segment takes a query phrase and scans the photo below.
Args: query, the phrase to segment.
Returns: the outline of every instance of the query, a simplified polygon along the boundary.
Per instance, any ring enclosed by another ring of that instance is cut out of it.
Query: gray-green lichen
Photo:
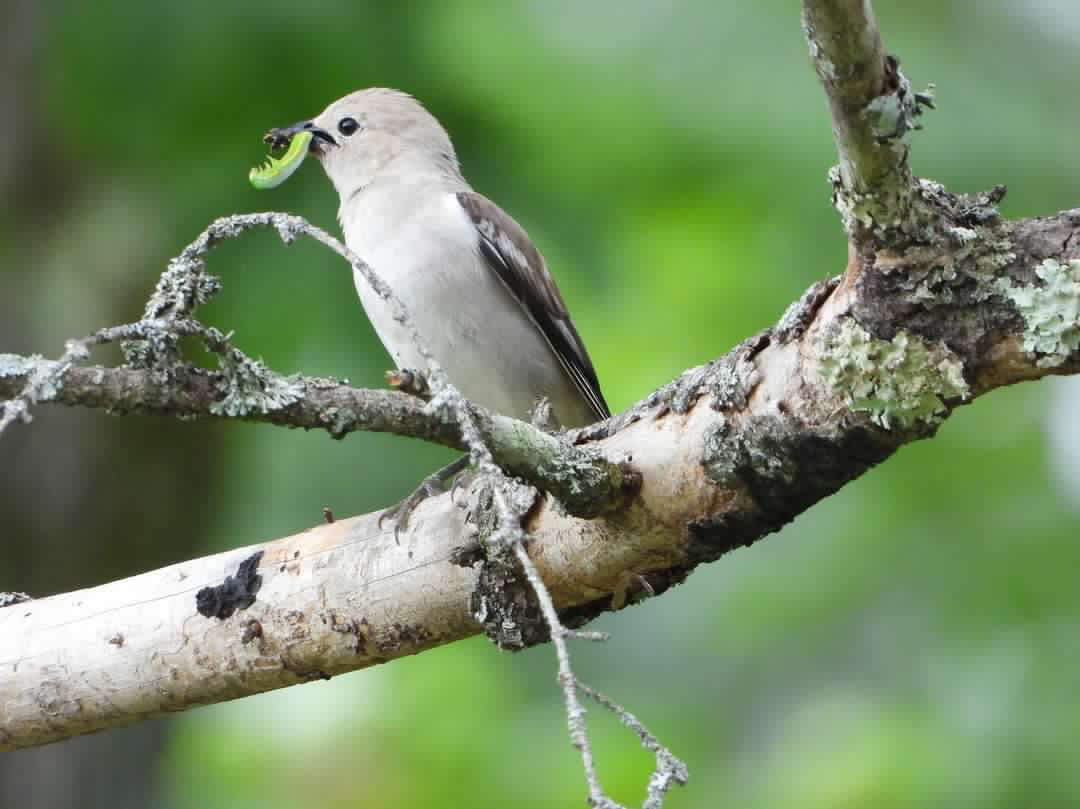
[[[88,350],[81,340],[68,340],[65,351],[60,360],[48,360],[39,355],[24,357],[8,354],[0,354],[0,378],[11,377],[26,377],[26,382],[21,393],[4,403],[5,409],[16,409],[25,414],[27,406],[42,402],[54,401],[60,394],[62,387],[62,376],[75,362],[83,360],[88,356]]]
[[[997,274],[1001,270],[1015,262],[1017,257],[1014,251],[1014,246],[1010,240],[1003,238],[1001,239],[990,239],[985,242],[985,249],[975,256],[975,268],[979,273],[992,276]]]
[[[1043,284],[1014,285],[1009,278],[996,279],[995,290],[1013,303],[1025,321],[1024,350],[1037,355],[1037,365],[1046,368],[1061,365],[1066,359],[1080,348],[1080,259],[1072,259],[1066,265],[1048,257],[1034,271]]]
[[[834,82],[837,78],[837,71],[835,66],[827,57],[818,42],[818,36],[812,22],[804,11],[801,20],[804,38],[808,45],[811,61],[822,81],[829,83]]]
[[[24,376],[34,369],[34,365],[38,362],[43,361],[43,357],[39,355],[34,355],[30,357],[24,357],[19,355],[0,353],[0,378],[9,377],[19,377]]]
[[[1003,238],[991,227],[983,225],[966,226],[950,225],[944,228],[945,239],[936,239],[931,243],[905,246],[899,254],[883,249],[876,254],[874,269],[885,275],[893,275],[893,280],[912,302],[928,307],[971,301],[980,302],[1001,293],[995,285],[1001,270],[1016,261],[1014,246],[1008,238]]]
[[[966,397],[969,392],[960,360],[943,345],[928,345],[916,337],[901,330],[890,342],[874,338],[850,317],[824,343],[821,362],[822,377],[831,390],[843,395],[850,410],[868,413],[873,422],[886,429],[908,429],[919,424],[932,425],[937,423],[946,411],[945,400]]]
[[[304,384],[298,377],[285,377],[275,373],[259,361],[242,355],[237,352],[235,356],[221,357],[226,387],[223,397],[209,406],[212,414],[222,416],[242,416],[252,412],[266,413],[283,408],[301,399],[304,394]]]
[[[145,309],[144,320],[168,317],[184,317],[192,315],[197,307],[206,303],[222,289],[220,279],[205,272],[205,267],[201,258],[188,256],[186,250],[184,255],[171,260],[167,268],[160,277],[154,292],[149,299]]]
[[[946,226],[945,231],[955,242],[961,245],[966,245],[974,241],[978,238],[979,234],[976,230],[968,227],[956,226]]]
[[[879,241],[888,242],[890,234],[899,233],[908,241],[923,243],[931,242],[936,232],[938,213],[920,193],[921,187],[916,183],[913,194],[910,175],[902,162],[899,168],[881,179],[872,190],[860,190],[855,187],[841,166],[834,166],[829,173],[829,180],[833,188],[833,204],[840,215],[846,232],[850,235],[864,230],[873,233]]]
[[[320,419],[326,426],[332,438],[339,439],[344,438],[348,433],[357,429],[359,420],[356,411],[351,408],[334,406],[326,409],[320,414]]]
[[[913,119],[918,113],[918,107],[914,103],[910,92],[895,92],[881,95],[872,100],[864,109],[862,113],[870,124],[875,137],[879,143],[886,144],[899,154],[908,145],[910,138],[909,132],[914,128]],[[905,86],[907,81],[901,78]]]

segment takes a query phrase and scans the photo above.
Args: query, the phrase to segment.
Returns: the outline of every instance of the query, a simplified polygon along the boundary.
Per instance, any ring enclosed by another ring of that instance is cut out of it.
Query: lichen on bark
[[[970,389],[964,378],[962,361],[943,344],[929,344],[908,332],[900,331],[890,340],[877,339],[849,316],[827,335],[822,348],[820,371],[823,380],[830,390],[842,396],[850,410],[868,413],[872,421],[882,428],[906,430],[921,425],[934,426],[948,413],[947,401],[967,398]]]
[[[1080,348],[1080,259],[1073,259],[1064,264],[1048,257],[1035,268],[1035,273],[1042,284],[1014,284],[1010,278],[998,278],[994,285],[995,289],[1012,302],[1023,319],[1025,326],[1023,340],[1024,350],[1037,356],[1036,362],[1039,367],[1049,368],[1059,366]]]

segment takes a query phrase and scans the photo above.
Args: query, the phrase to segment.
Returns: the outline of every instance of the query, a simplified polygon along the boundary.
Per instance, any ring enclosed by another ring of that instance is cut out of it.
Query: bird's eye
[[[345,117],[339,121],[338,130],[343,136],[350,136],[359,130],[360,126],[358,122],[353,117]]]

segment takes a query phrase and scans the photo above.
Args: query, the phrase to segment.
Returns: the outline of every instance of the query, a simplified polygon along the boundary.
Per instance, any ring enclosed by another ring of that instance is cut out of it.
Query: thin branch
[[[886,56],[872,7],[867,0],[803,0],[803,24],[815,70],[825,89],[831,112],[844,181],[853,189],[865,193],[876,189],[887,176],[902,169],[902,156],[878,146],[879,135],[866,111],[869,106],[889,91],[888,83],[895,80],[886,66]]]
[[[689,774],[686,765],[661,744],[635,716],[601,692],[579,681],[577,685],[579,690],[616,715],[622,723],[636,734],[644,747],[654,753],[656,760],[656,766],[648,784],[646,800],[642,809],[660,809],[667,792],[675,785],[687,785]]]
[[[570,735],[573,745],[580,751],[589,793],[589,805],[598,809],[623,809],[622,805],[607,796],[599,782],[587,733],[584,708],[576,696],[581,691],[618,716],[621,722],[635,732],[645,747],[656,753],[656,768],[650,777],[643,809],[659,809],[668,790],[675,784],[686,785],[688,778],[687,766],[654,738],[639,720],[616,703],[579,680],[572,670],[566,638],[583,635],[566,628],[559,617],[557,609],[540,576],[522,543],[518,541],[514,546],[514,552],[536,594],[554,645],[558,661],[558,681],[564,693]],[[601,639],[594,634],[588,640]]]
[[[337,439],[355,431],[390,433],[420,439],[458,450],[468,450],[457,421],[413,396],[394,391],[358,389],[333,379],[278,375],[266,368],[261,373],[262,389],[289,389],[292,393],[287,401],[255,407],[232,412],[221,404],[230,390],[224,373],[175,365],[167,382],[148,369],[84,367],[39,358],[0,354],[0,399],[18,403],[36,379],[36,402],[107,409],[111,413],[155,414],[185,418],[236,419],[298,428],[324,430]],[[555,496],[571,514],[588,518],[619,508],[635,492],[641,478],[624,464],[609,461],[593,447],[574,447],[569,440],[540,431],[529,424],[473,406],[475,426],[498,466]],[[133,339],[134,326],[106,331],[119,339]]]
[[[932,95],[913,93],[895,58],[886,55],[869,0],[803,0],[803,26],[814,67],[823,85],[828,100],[840,165],[832,177],[837,199],[849,235],[858,242],[868,231],[909,230],[913,228],[907,221],[913,185],[908,163],[909,138],[923,105],[932,105]]]
[[[607,797],[599,783],[585,721],[585,711],[577,697],[578,681],[572,671],[569,653],[565,638],[566,632],[558,616],[556,608],[533,563],[519,538],[513,544],[514,553],[538,599],[544,619],[549,629],[558,662],[558,681],[563,691],[570,736],[572,743],[580,752],[589,794],[588,802],[590,806],[606,809],[614,809],[620,806]]]
[[[148,303],[143,320],[121,327],[110,327],[80,340],[72,340],[58,362],[0,354],[0,399],[4,400],[0,431],[17,418],[29,420],[29,406],[46,400],[104,408],[117,412],[160,412],[184,417],[217,416],[328,430],[336,438],[358,429],[408,435],[467,450],[481,442],[492,449],[499,466],[555,495],[572,514],[589,518],[620,508],[636,493],[641,477],[626,463],[608,461],[592,450],[577,448],[528,424],[490,413],[465,402],[431,357],[400,301],[366,264],[336,239],[300,217],[276,212],[225,217],[215,221],[168,265]],[[274,227],[287,244],[306,234],[345,258],[391,306],[397,318],[409,329],[431,367],[426,371],[432,399],[426,406],[379,392],[361,392],[333,381],[279,376],[234,347],[229,336],[194,319],[197,307],[221,290],[220,281],[205,272],[204,258],[217,244],[257,227]],[[125,352],[133,368],[72,373],[75,364],[87,358],[91,347],[125,340]],[[222,372],[213,376],[181,362],[178,339],[183,336],[196,336],[218,357]]]

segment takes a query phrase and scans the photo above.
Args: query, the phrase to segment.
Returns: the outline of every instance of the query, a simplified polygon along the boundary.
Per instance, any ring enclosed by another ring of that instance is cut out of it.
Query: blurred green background
[[[824,176],[834,157],[823,97],[809,66],[795,2],[733,0],[465,2],[59,2],[8,1],[0,34],[0,351],[59,353],[64,338],[137,317],[165,262],[217,215],[266,209],[295,211],[336,232],[336,196],[314,162],[273,194],[252,191],[245,174],[263,155],[262,132],[314,114],[339,95],[369,85],[397,86],[419,96],[453,134],[467,178],[520,219],[549,259],[616,410],[772,322],[813,281],[841,271],[846,250]],[[614,636],[607,646],[576,649],[579,673],[632,709],[690,765],[692,785],[671,795],[669,807],[1021,807],[1080,805],[1080,587],[1080,386],[1058,380],[1001,391],[955,414],[934,441],[912,446],[766,541],[723,558],[659,600],[595,622]],[[0,807],[161,807],[165,809],[584,806],[580,761],[569,745],[549,647],[509,656],[477,638],[381,668],[0,758]],[[371,511],[398,498],[447,453],[401,438],[353,434],[343,441],[265,426],[188,423],[41,408],[33,426],[13,428],[0,439],[0,587],[43,594],[101,582],[168,562],[303,530],[329,505],[340,515]],[[1007,216],[1033,216],[1080,204],[1079,8],[1071,1],[897,0],[875,3],[886,40],[917,87],[937,83],[939,105],[915,140],[913,168],[962,192],[1008,183]],[[278,371],[334,375],[373,387],[389,364],[359,309],[347,268],[327,251],[260,233],[222,247],[210,259],[226,290],[203,314]],[[639,805],[651,759],[608,715],[590,712],[601,777],[616,799]]]

